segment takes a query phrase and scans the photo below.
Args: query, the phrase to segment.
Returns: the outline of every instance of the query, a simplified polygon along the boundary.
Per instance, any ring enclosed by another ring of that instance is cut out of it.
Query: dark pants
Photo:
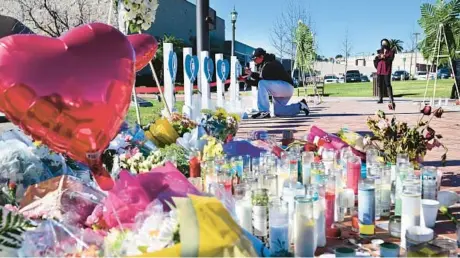
[[[379,95],[379,101],[383,101],[384,91],[384,87],[388,88],[387,89],[388,95],[391,101],[393,102],[394,100],[391,83],[391,75],[378,75],[378,79]]]

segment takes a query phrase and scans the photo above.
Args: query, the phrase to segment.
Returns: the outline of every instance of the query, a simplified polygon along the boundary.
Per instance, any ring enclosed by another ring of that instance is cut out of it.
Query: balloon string
[[[115,0],[111,0],[109,4],[110,4],[109,8],[108,19],[107,24],[110,25],[111,25],[111,21],[113,9],[114,2],[113,1]]]
[[[171,112],[169,108],[168,104],[165,98],[160,84],[156,73],[153,64],[153,63],[150,59],[149,64],[150,68],[151,68],[153,79],[154,79],[157,86],[159,90],[161,98],[165,106],[166,111],[167,111],[169,116],[171,116]],[[142,33],[139,29],[139,34],[143,34]]]

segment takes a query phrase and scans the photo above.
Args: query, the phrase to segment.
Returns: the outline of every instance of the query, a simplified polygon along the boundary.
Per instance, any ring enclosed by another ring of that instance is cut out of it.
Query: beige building
[[[428,61],[424,59],[420,53],[411,52],[407,53],[402,53],[396,54],[393,63],[393,71],[401,70],[405,70],[413,75],[416,70],[416,63],[417,65],[417,70],[421,70],[423,71],[427,70]],[[374,72],[376,72],[373,62],[376,54],[363,54],[361,55],[353,56],[348,58],[347,66],[347,70],[359,70],[362,74],[369,75]],[[331,74],[340,75],[345,72],[345,63],[344,59],[340,59],[335,62],[315,62],[315,70],[320,71],[322,75]]]

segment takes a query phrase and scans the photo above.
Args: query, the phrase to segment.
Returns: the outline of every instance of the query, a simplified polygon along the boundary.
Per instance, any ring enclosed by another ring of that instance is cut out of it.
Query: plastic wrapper
[[[147,131],[145,131],[145,136],[150,140],[157,146],[159,147],[163,147],[170,144],[175,143],[179,136],[170,123],[167,119],[158,119],[154,123],[150,125]]]
[[[181,146],[190,151],[192,151],[196,150],[202,152],[207,142],[207,140],[201,138],[206,135],[206,132],[202,126],[197,126],[197,127],[193,129],[190,133],[186,133],[181,137],[176,140],[176,143]]]
[[[83,225],[89,215],[91,215],[97,204],[101,203],[106,194],[97,189],[84,183],[75,177],[65,175],[59,176],[29,187],[21,201],[19,208],[20,213],[29,218],[53,218],[78,225]]]
[[[331,149],[340,150],[345,147],[348,147],[349,145],[337,136],[330,134],[315,126],[310,127],[310,132],[308,135],[307,140],[314,143],[321,142],[318,146],[320,151],[325,148]],[[365,160],[365,153],[363,153],[357,150],[352,147],[352,152],[363,160]]]
[[[10,139],[12,140],[0,141],[0,181],[4,186],[10,181],[15,182],[17,186],[16,196],[18,201],[22,196],[26,188],[30,185],[35,184],[50,178],[53,176],[44,166],[39,157],[33,152],[31,148],[21,141],[14,139]]]
[[[150,202],[148,196],[141,185],[139,179],[126,171],[122,171],[119,178],[116,182],[115,186],[108,192],[108,196],[104,201],[103,218],[108,228],[113,228],[119,226],[131,228],[134,221],[134,219],[137,213],[144,211],[147,206]]]
[[[357,133],[349,130],[345,128],[342,128],[337,134],[342,140],[353,148],[361,152],[365,152],[364,137]]]
[[[125,239],[120,247],[118,255],[123,255],[130,256],[141,255],[147,252],[154,252],[170,246],[174,245],[174,234],[178,227],[177,211],[173,210],[169,212],[164,212],[163,205],[158,201],[154,201],[148,206],[144,212],[139,213],[136,217],[135,225],[128,238]],[[105,252],[105,256],[110,256],[117,255],[117,253],[109,253],[110,248]]]
[[[178,211],[180,243],[168,248],[155,252],[147,252],[142,255],[137,255],[137,257],[176,257],[180,256],[189,257],[226,257],[230,256],[239,257],[255,257],[257,254],[251,241],[243,231],[233,219],[226,209],[218,199],[211,197],[206,197],[191,195],[187,198],[174,198],[174,202]]]
[[[121,171],[119,179],[113,189],[108,192],[108,197],[104,200],[102,204],[95,208],[94,212],[87,220],[86,225],[90,226],[94,223],[109,228],[121,227],[126,228],[133,228],[136,214],[145,210],[149,203],[155,200],[164,205],[165,212],[170,210],[168,204],[173,202],[172,197],[184,197],[188,194],[192,194],[201,195],[200,191],[195,188],[177,169],[173,164],[167,162],[164,166],[158,167],[147,173],[137,175],[133,175],[126,171]]]
[[[228,143],[226,143],[223,147],[225,154],[230,157],[242,156],[249,155],[252,157],[260,157],[260,154],[264,152],[272,150],[271,149],[271,147],[266,143],[264,142],[260,144],[262,145],[255,146],[250,142],[246,141],[242,140],[244,141],[232,141]],[[263,148],[260,146],[264,146]]]
[[[22,246],[18,251],[19,257],[65,257],[80,256],[93,257],[99,255],[99,251],[103,243],[104,236],[104,232],[98,231],[98,232],[88,229],[84,230],[70,225],[57,222],[53,220],[45,220],[36,229],[23,233],[23,242]]]

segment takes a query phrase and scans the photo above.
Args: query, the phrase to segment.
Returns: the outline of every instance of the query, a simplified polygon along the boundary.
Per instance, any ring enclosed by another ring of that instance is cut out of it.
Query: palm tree
[[[395,53],[399,53],[403,51],[404,50],[403,45],[404,42],[398,39],[390,39],[389,42],[390,49],[392,49]]]
[[[435,50],[436,46],[435,46],[438,35],[438,30],[441,24],[442,24],[446,37],[447,44],[441,44],[440,55],[447,55],[451,58],[456,58],[456,51],[459,44],[460,23],[458,17],[460,13],[460,0],[452,0],[447,2],[442,0],[437,0],[435,4],[425,3],[421,5],[421,18],[417,21],[423,30],[425,37],[418,46],[424,58],[431,61],[435,60],[437,54]],[[443,62],[449,61],[444,59]],[[449,48],[449,52],[447,51],[447,47]],[[442,37],[445,36],[441,34]]]
[[[460,21],[458,17],[460,13],[460,0],[450,0],[452,1],[437,0],[435,4],[425,3],[421,5],[421,18],[417,21],[423,30],[425,37],[418,46],[424,58],[434,63],[437,59],[438,51],[436,42],[438,39],[438,31],[441,25],[443,30],[441,30],[442,43],[440,47],[439,54],[448,56],[448,58],[440,58],[437,66],[448,63],[451,61],[453,65],[453,71],[456,72],[456,62],[453,61],[459,57],[456,52],[460,42]],[[456,96],[459,89],[455,89],[455,83],[452,88],[451,98],[459,98],[460,96]],[[460,81],[457,79],[459,75],[455,73],[456,77],[456,84],[459,85]],[[445,34],[445,41],[444,38],[444,32]]]

